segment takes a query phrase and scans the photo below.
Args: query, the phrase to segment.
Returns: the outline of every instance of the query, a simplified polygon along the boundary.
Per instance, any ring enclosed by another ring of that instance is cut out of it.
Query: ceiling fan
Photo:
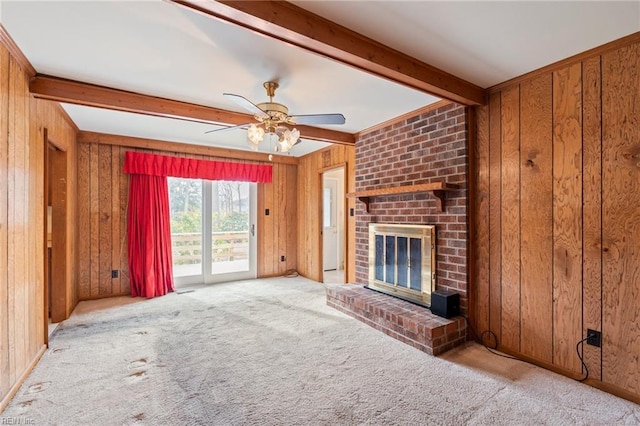
[[[257,104],[253,103],[244,97],[236,94],[224,93],[223,95],[245,109],[252,113],[257,123],[250,123],[219,129],[210,130],[204,133],[209,133],[237,128],[246,128],[248,140],[252,149],[256,150],[266,135],[275,135],[277,139],[275,148],[276,152],[287,152],[295,145],[300,142],[300,131],[294,127],[290,129],[287,125],[291,126],[300,125],[340,125],[345,123],[345,117],[340,113],[328,114],[290,115],[288,109],[285,105],[272,101],[276,90],[279,86],[277,82],[270,81],[263,83],[270,101]]]

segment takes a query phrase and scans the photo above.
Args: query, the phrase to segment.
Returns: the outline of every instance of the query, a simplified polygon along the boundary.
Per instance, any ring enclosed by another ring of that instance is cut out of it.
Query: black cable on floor
[[[583,382],[589,377],[589,373],[588,368],[584,360],[580,351],[580,345],[584,345],[584,342],[587,341],[588,337],[587,337],[577,342],[576,347],[577,354],[579,358],[586,373],[585,372],[585,377],[577,381],[582,382]]]
[[[468,327],[471,331],[475,338],[481,342],[482,346],[486,348],[492,354],[506,358],[511,359],[522,361],[524,361],[516,357],[505,354],[500,353],[496,351],[498,345],[498,341],[497,337],[494,332],[490,330],[486,330],[482,332],[480,336],[476,333],[470,322],[468,317],[464,317],[466,321]],[[488,334],[493,337],[493,340],[496,344],[491,347],[485,343],[484,336]]]
[[[491,353],[495,355],[510,359],[516,360],[534,365],[536,365],[528,361],[512,356],[505,354],[500,353],[495,351],[498,346],[498,340],[496,334],[490,330],[487,330],[481,333],[479,337],[472,326],[468,318],[469,317],[464,317],[466,321],[468,327],[471,331],[475,338],[475,339],[480,341],[483,347],[484,347]],[[579,341],[576,346],[576,350],[579,358],[586,373],[584,378],[575,380],[580,382],[584,382],[589,376],[588,368],[579,350],[580,345],[584,343],[588,338],[588,337]],[[492,337],[495,344],[491,347],[485,343],[484,338],[487,334]]]

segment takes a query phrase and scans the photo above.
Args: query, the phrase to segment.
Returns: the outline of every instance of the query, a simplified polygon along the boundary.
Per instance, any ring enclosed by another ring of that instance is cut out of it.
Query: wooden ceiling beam
[[[37,75],[30,80],[30,91],[34,97],[53,101],[108,109],[154,116],[179,119],[221,125],[239,125],[254,122],[253,116],[200,105],[151,96],[44,75]],[[349,133],[302,125],[296,126],[304,138],[326,142],[348,145],[355,145],[355,136]]]
[[[466,105],[482,105],[486,103],[485,90],[482,88],[344,27],[285,1],[235,1],[169,0],[175,3],[212,17],[241,26],[266,36],[283,41],[312,52],[426,93],[454,101]]]

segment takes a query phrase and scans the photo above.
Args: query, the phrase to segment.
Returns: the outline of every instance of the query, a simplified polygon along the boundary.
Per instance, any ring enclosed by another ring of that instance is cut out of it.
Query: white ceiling
[[[247,112],[221,95],[226,92],[242,95],[255,103],[267,101],[262,82],[275,79],[281,84],[274,100],[288,106],[291,114],[344,113],[346,125],[324,127],[354,133],[434,102],[436,98],[222,21],[211,18],[163,0],[131,1],[0,1],[0,20],[38,73],[239,112]],[[586,1],[549,2],[367,1],[294,1],[297,5],[482,87],[488,87],[572,55],[640,30],[640,2]],[[248,149],[244,130],[237,130],[208,134],[203,133],[217,126],[72,105],[63,106],[81,130],[216,146]],[[298,156],[327,145],[305,139],[290,154]],[[273,147],[265,143],[260,150],[271,151]]]
[[[640,1],[459,1],[292,1],[297,5],[391,47],[484,88],[490,87],[557,61],[617,39],[640,30]]]

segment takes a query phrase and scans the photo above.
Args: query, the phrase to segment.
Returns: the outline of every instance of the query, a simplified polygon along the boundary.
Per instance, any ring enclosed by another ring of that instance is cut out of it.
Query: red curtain
[[[135,174],[130,177],[128,221],[128,245],[130,280],[131,293],[133,297],[144,297],[151,298],[164,295],[174,291],[172,271],[172,261],[167,176],[156,176]]]
[[[124,172],[130,174],[129,206],[128,211],[128,250],[131,293],[133,297],[144,297],[151,298],[174,291],[172,266],[169,201],[167,176],[189,178],[267,183],[272,183],[272,165],[212,161],[165,156],[135,152],[125,152]]]

